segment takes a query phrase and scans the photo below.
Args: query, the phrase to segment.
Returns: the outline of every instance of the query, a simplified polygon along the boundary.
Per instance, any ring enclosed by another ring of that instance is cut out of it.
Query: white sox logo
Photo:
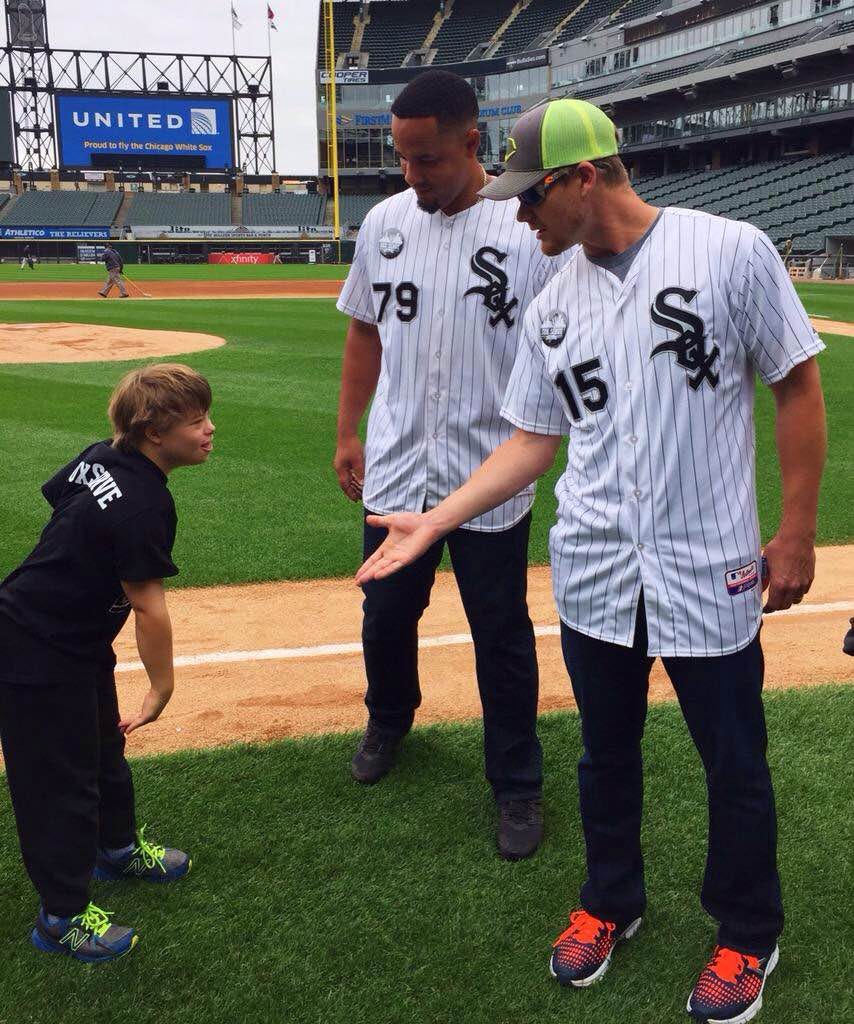
[[[464,293],[464,297],[473,294],[483,295],[484,306],[493,314],[489,319],[490,326],[494,327],[502,320],[509,329],[515,321],[509,314],[518,304],[518,299],[514,298],[508,302],[508,277],[499,265],[506,260],[507,254],[485,245],[471,258],[471,270],[487,283],[483,286],[476,286],[469,289]],[[487,255],[492,256],[498,263],[493,263],[486,259]]]
[[[690,303],[697,294],[696,290],[689,290],[678,287],[670,287],[662,290],[658,293],[651,308],[651,315],[654,323],[679,334],[675,339],[660,343],[651,351],[651,357],[667,352],[676,352],[676,363],[688,371],[688,383],[692,389],[698,390],[705,379],[713,390],[718,385],[719,375],[712,368],[719,355],[719,347],[715,344],[710,352],[706,352],[705,324],[701,318],[688,310],[666,303],[669,297],[675,295]]]

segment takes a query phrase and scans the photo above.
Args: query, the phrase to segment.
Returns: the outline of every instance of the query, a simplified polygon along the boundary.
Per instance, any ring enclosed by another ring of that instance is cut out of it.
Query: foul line
[[[288,648],[274,648],[254,650],[213,652],[201,654],[177,656],[174,660],[175,667],[190,667],[204,665],[280,660],[293,660],[359,654],[363,651],[361,643],[353,642]],[[835,612],[851,612],[854,608],[853,603],[844,601],[821,604],[802,605],[783,611],[773,613],[773,618]],[[456,646],[471,644],[472,638],[469,632],[419,638],[419,649]],[[541,625],[534,628],[535,635],[539,637],[560,635],[560,625]],[[130,672],[143,670],[144,666],[141,661],[117,663],[116,672]]]

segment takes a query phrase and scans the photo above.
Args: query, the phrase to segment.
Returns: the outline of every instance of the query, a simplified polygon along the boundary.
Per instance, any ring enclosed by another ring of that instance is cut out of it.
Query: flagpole
[[[268,57],[272,57],[271,48],[271,22],[272,20],[269,15],[270,10],[269,5],[265,0],[265,13],[267,25],[268,47]]]
[[[230,5],[229,16],[231,21],[232,49],[233,55],[236,56],[236,46],[235,23],[234,9],[233,0],[229,0]]]

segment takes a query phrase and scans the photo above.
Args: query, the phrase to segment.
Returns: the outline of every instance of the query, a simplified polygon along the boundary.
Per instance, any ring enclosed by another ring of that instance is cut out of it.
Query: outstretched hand
[[[356,574],[356,582],[359,586],[369,581],[386,577],[415,561],[440,539],[441,534],[424,514],[404,512],[384,516],[370,515],[365,518],[368,525],[388,529],[388,536],[379,548],[365,561]]]

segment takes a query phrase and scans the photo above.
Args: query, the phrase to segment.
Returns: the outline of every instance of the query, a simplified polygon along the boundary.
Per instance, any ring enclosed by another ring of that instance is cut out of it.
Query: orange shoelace
[[[745,955],[731,949],[723,947],[717,947],[708,968],[724,981],[734,984],[746,966],[758,971],[759,966],[757,958]]]
[[[602,929],[606,929],[610,934],[615,928],[615,923],[602,921],[594,917],[583,910],[579,910],[570,914],[570,926],[554,941],[554,947],[567,938],[572,938],[583,944],[591,944],[595,943]]]

